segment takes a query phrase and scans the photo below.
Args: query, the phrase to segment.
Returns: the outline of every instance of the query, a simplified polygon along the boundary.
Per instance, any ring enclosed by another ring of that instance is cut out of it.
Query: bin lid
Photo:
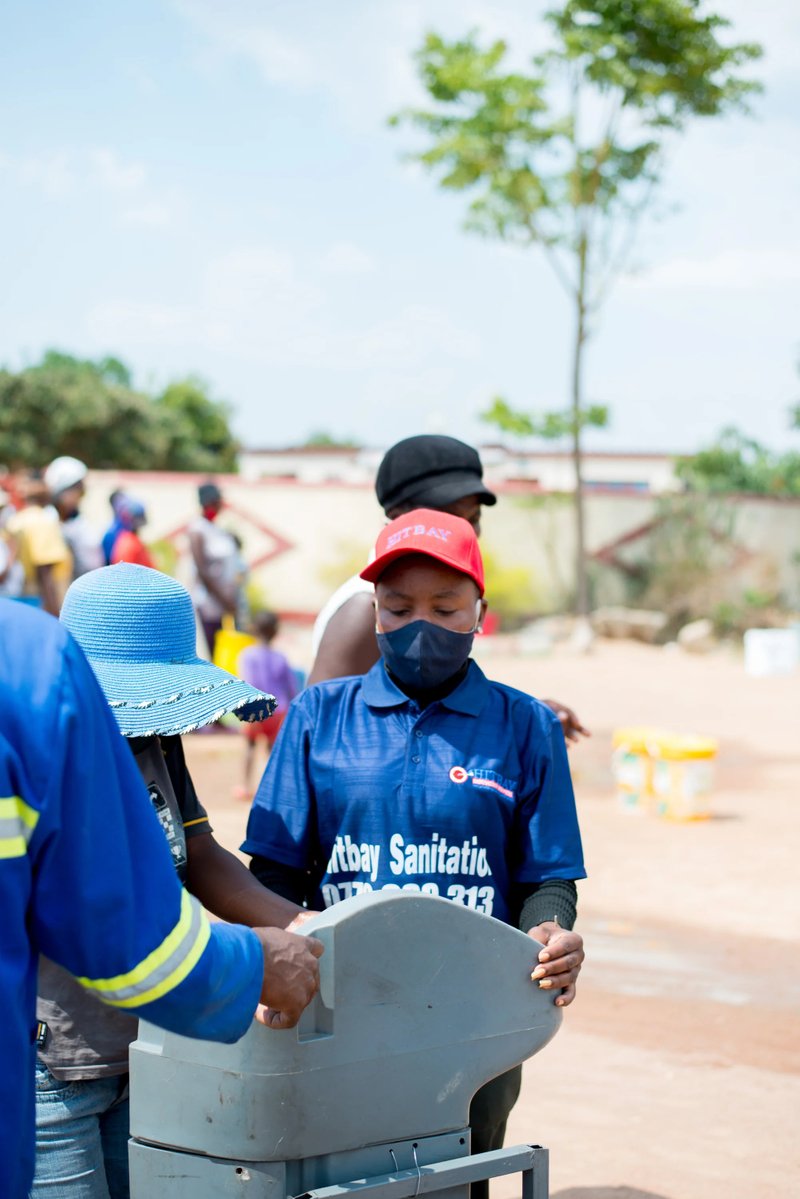
[[[552,991],[537,988],[530,977],[540,946],[512,926],[447,899],[418,894],[387,891],[361,895],[338,903],[303,924],[300,935],[315,934],[326,946],[320,962],[320,990],[293,1030],[280,1031],[255,1025],[233,1046],[193,1040],[140,1023],[138,1039],[131,1048],[131,1134],[136,1139],[220,1158],[262,1162],[300,1159],[466,1128],[471,1098],[482,1084],[537,1052],[555,1035],[563,1016]]]
[[[661,740],[673,736],[668,732],[657,727],[645,726],[627,726],[616,729],[612,736],[612,745],[614,749],[622,749],[632,753],[648,754],[653,752],[653,746],[658,744]]]
[[[711,738],[693,735],[669,735],[660,739],[652,752],[658,757],[669,760],[710,759],[715,757],[718,751],[718,742]]]

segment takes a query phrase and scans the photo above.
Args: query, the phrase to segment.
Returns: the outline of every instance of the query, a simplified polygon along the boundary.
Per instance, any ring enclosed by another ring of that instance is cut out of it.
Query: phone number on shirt
[[[356,881],[349,881],[338,884],[326,883],[320,888],[327,908],[356,895],[376,891],[392,891],[413,892],[437,896],[443,895],[436,882],[398,884],[388,883],[376,888],[370,882]],[[494,888],[490,886],[475,886],[467,887],[457,884],[450,884],[444,893],[444,897],[486,915],[492,915],[494,903]]]

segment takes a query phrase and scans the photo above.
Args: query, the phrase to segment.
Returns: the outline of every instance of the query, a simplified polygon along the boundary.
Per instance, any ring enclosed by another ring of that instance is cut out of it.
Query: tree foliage
[[[408,123],[423,134],[428,145],[410,156],[435,176],[442,188],[471,194],[466,229],[545,253],[572,303],[575,321],[570,404],[544,424],[531,415],[530,424],[550,435],[571,434],[576,476],[577,604],[585,612],[587,601],[581,481],[583,427],[608,420],[599,406],[587,414],[583,391],[583,351],[609,287],[626,263],[638,221],[649,205],[662,174],[668,133],[678,133],[691,117],[712,117],[745,105],[759,84],[740,76],[739,71],[762,53],[757,44],[725,44],[718,36],[729,23],[720,16],[702,13],[700,0],[570,0],[544,17],[552,44],[531,56],[529,69],[521,71],[507,66],[507,46],[501,39],[483,47],[474,31],[453,42],[430,32],[415,56],[418,73],[434,107],[409,109],[392,117],[392,124]],[[488,418],[497,423],[511,418],[495,406]]]
[[[537,437],[547,440],[555,440],[574,435],[576,424],[579,430],[588,427],[605,428],[609,421],[609,408],[604,405],[593,404],[584,406],[579,412],[552,412],[539,415],[514,409],[501,397],[495,397],[489,407],[479,415],[481,419],[508,434],[521,437]]]
[[[676,473],[690,490],[709,493],[746,493],[776,496],[800,496],[800,453],[793,451],[775,453],[754,439],[747,437],[734,427],[727,427],[712,445],[692,456],[679,459],[676,464]]]
[[[207,386],[195,377],[173,382],[157,396],[134,389],[128,366],[111,356],[93,362],[49,349],[39,363],[20,372],[0,371],[0,461],[9,466],[42,467],[62,453],[75,456],[95,468],[158,469],[204,471],[235,471],[237,446],[229,427],[230,408],[209,396]]]
[[[323,430],[314,430],[307,436],[303,444],[303,448],[320,449],[360,449],[360,443],[354,438],[347,436],[340,437]]]

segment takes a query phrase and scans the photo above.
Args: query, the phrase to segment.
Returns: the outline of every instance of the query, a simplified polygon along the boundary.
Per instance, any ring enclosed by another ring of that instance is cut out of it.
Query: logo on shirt
[[[166,798],[155,782],[149,784],[148,791],[151,802],[165,834],[173,861],[179,876],[183,880],[187,859],[185,840],[182,827],[178,824]]]
[[[461,766],[453,766],[449,772],[449,779],[456,784],[463,784],[470,780],[473,786],[493,790],[510,799],[515,799],[515,782],[487,769],[478,769],[468,770]]]

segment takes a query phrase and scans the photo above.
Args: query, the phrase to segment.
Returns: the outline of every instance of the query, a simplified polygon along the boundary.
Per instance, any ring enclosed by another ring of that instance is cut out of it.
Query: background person
[[[132,756],[119,733],[107,703],[81,651],[60,623],[11,600],[0,599],[0,1009],[0,1192],[4,1199],[27,1199],[32,1178],[34,1155],[35,990],[38,955],[42,952],[80,979],[83,987],[109,1004],[181,1034],[231,1042],[248,1029],[259,998],[273,1006],[261,1018],[283,1028],[295,1022],[318,986],[319,942],[285,933],[219,924],[211,927],[199,903],[180,887],[161,829]]]
[[[111,564],[125,562],[155,569],[156,565],[149,550],[140,537],[140,531],[147,522],[146,510],[142,501],[127,494],[118,497],[116,513],[119,528],[113,544],[111,555]]]
[[[10,494],[0,487],[0,595],[9,598],[17,598],[22,595],[25,580],[23,568],[18,559],[16,541],[6,528],[7,522],[14,516],[16,509],[12,506]]]
[[[493,506],[498,498],[484,485],[482,462],[476,450],[458,439],[443,435],[422,434],[402,440],[387,450],[378,469],[375,486],[377,498],[388,519],[393,519],[416,508],[428,508],[458,516],[468,521],[479,537],[482,506]],[[358,575],[343,584],[320,611],[312,635],[313,664],[308,679],[308,685],[329,679],[367,672],[380,657],[374,631],[373,588]],[[542,700],[558,714],[566,738],[571,742],[589,733],[572,710],[557,700]]]
[[[242,730],[246,741],[243,768],[243,786],[235,789],[234,798],[251,800],[253,796],[252,783],[253,768],[257,743],[262,739],[269,754],[286,715],[290,703],[298,691],[295,674],[286,656],[271,646],[280,626],[277,615],[271,612],[261,612],[256,615],[252,623],[257,637],[257,643],[243,650],[238,660],[238,672],[241,678],[260,691],[275,695],[276,709],[266,720],[247,723]]]
[[[195,656],[195,622],[189,593],[172,578],[141,565],[123,564],[92,571],[73,583],[66,595],[61,619],[85,653],[129,745],[163,829],[179,879],[207,910],[229,922],[282,929],[303,913],[301,908],[263,888],[239,859],[218,844],[185,763],[181,735],[233,711],[244,721],[260,718],[272,709],[273,698]],[[61,967],[43,957],[39,971],[37,1015],[41,1032],[36,1069],[37,1161],[32,1195],[57,1192],[61,1199],[128,1199],[128,1049],[136,1034],[136,1021],[120,1012],[104,1008]]]
[[[520,928],[546,948],[532,951],[532,977],[564,1007],[572,1001],[583,956],[582,938],[571,931],[576,912],[576,880],[586,876],[564,737],[554,712],[531,696],[487,678],[469,655],[486,610],[483,565],[474,528],[462,518],[431,510],[416,510],[389,523],[379,535],[373,559],[361,574],[374,588],[373,618],[381,658],[366,675],[332,680],[307,689],[293,702],[255,798],[242,850],[252,856],[251,869],[264,884],[310,907],[329,906],[363,890],[403,889],[443,896]],[[469,1114],[475,1152],[501,1148],[509,1113],[520,1091],[520,1068],[499,1076],[476,1094]],[[473,1185],[473,1198],[489,1194],[487,1184]]]
[[[85,479],[88,472],[84,462],[69,456],[62,456],[53,460],[44,472],[43,479],[60,522],[63,535],[72,553],[73,563],[72,577],[77,578],[87,572],[103,565],[103,554],[99,536],[92,526],[80,512],[80,505],[85,493]]]
[[[122,528],[119,519],[117,510],[120,502],[124,496],[124,492],[116,488],[109,497],[109,501],[112,511],[112,521],[104,533],[101,540],[101,547],[105,565],[110,565],[115,541]]]
[[[216,523],[223,506],[222,494],[217,485],[209,481],[198,487],[198,497],[202,513],[189,525],[188,534],[194,574],[191,593],[207,641],[209,656],[213,657],[215,639],[222,626],[223,618],[227,615],[235,620],[239,601],[239,587],[240,561],[239,548],[233,535]]]
[[[5,530],[12,539],[24,574],[24,582],[20,598],[30,605],[41,607],[50,614],[57,616],[67,588],[72,577],[73,563],[72,555],[63,535],[60,523],[53,512],[46,509],[49,495],[43,480],[30,475],[22,478],[17,486],[23,506],[6,521]]]

